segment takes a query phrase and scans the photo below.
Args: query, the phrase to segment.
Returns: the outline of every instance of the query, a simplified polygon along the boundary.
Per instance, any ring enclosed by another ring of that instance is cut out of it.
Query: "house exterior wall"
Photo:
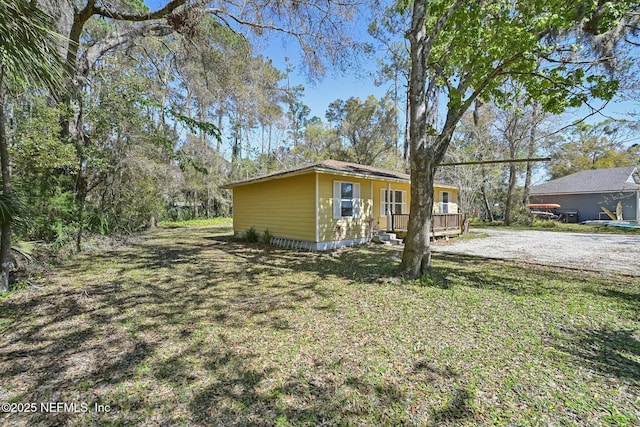
[[[308,173],[241,185],[233,187],[233,227],[235,235],[241,235],[253,226],[261,234],[267,230],[275,238],[271,241],[277,245],[301,249],[322,250],[365,243],[371,239],[373,230],[386,230],[387,220],[382,208],[384,194],[382,190],[402,191],[404,199],[405,213],[410,214],[410,183],[367,178],[320,171],[312,171]],[[334,187],[338,181],[359,184],[358,217],[344,218],[336,218],[334,210]],[[457,189],[435,187],[435,199],[434,212],[442,212],[441,191],[447,191],[450,195],[448,206],[449,213],[457,213]]]
[[[433,214],[443,214],[447,213],[451,214],[455,213],[459,213],[458,208],[458,191],[457,189],[434,186],[434,205]],[[443,193],[445,192],[449,193],[449,202],[444,204],[443,200]]]
[[[366,242],[371,238],[373,206],[373,201],[371,195],[371,179],[366,179],[328,173],[317,173],[318,185],[318,242],[325,242],[349,241],[354,244]],[[360,214],[358,218],[334,218],[334,181],[357,183],[360,187],[359,208]]]
[[[564,213],[572,211],[577,211],[579,221],[596,220],[600,218],[599,214],[604,212],[600,207],[605,207],[615,213],[618,201],[622,202],[624,220],[638,220],[638,205],[639,201],[637,192],[630,192],[626,193],[585,194],[532,195],[530,198],[530,203],[553,203],[558,204],[562,207],[556,210],[560,213]]]
[[[252,226],[261,234],[268,229],[271,235],[286,238],[310,241],[315,241],[315,176],[312,172],[307,174],[288,177],[280,179],[254,183],[233,187],[233,227],[236,234],[244,233]]]
[[[457,189],[436,186],[434,189],[434,201],[433,214],[449,213],[458,213],[458,196]],[[381,206],[383,203],[381,189],[387,189],[388,182],[382,181],[374,181],[374,189],[373,193],[374,201],[374,229],[379,230],[387,230],[387,219],[386,215],[382,215]],[[398,190],[406,192],[407,203],[406,206],[406,213],[410,214],[410,204],[411,200],[410,189],[410,183],[405,183],[391,182],[390,185],[392,191]],[[449,192],[449,202],[444,206],[442,199],[442,192]]]

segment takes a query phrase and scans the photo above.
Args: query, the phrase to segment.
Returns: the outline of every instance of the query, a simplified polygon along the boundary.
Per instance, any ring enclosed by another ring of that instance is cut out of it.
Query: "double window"
[[[356,183],[339,181],[334,181],[334,192],[333,196],[334,208],[334,218],[360,218],[360,184]]]
[[[407,210],[407,204],[406,191],[396,190],[381,189],[380,215],[386,217],[387,213],[396,214],[406,214]]]

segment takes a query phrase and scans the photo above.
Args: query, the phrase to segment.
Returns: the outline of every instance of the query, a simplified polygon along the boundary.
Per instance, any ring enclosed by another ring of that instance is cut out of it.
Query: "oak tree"
[[[431,267],[430,230],[433,202],[433,184],[435,171],[445,155],[457,124],[477,99],[492,100],[499,103],[510,96],[502,88],[507,77],[519,82],[544,110],[560,114],[566,107],[577,107],[591,97],[610,99],[617,89],[617,83],[608,79],[597,67],[586,68],[584,61],[591,65],[606,60],[577,44],[571,32],[598,17],[595,32],[602,32],[617,24],[620,17],[637,6],[634,2],[607,3],[604,8],[597,2],[552,1],[534,0],[505,2],[498,0],[471,2],[460,0],[415,0],[411,5],[411,23],[407,34],[410,44],[409,114],[410,126],[411,215],[400,271],[407,277],[416,278],[428,273]],[[430,100],[443,98],[446,106],[442,119],[434,127],[429,120]]]

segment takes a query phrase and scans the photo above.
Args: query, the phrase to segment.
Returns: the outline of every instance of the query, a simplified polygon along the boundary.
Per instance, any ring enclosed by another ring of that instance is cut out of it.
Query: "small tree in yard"
[[[578,44],[576,34],[583,30],[599,34],[615,26],[621,18],[639,7],[636,2],[579,2],[564,0],[518,0],[514,1],[486,0],[471,2],[460,0],[413,0],[411,26],[407,33],[411,55],[409,87],[411,201],[409,226],[400,271],[405,277],[416,278],[429,272],[431,265],[429,236],[433,204],[433,182],[437,166],[443,159],[458,123],[476,100],[491,100],[499,105],[507,101],[510,95],[502,85],[509,78],[522,85],[531,99],[535,99],[545,111],[560,113],[569,107],[579,107],[591,97],[611,99],[617,90],[617,82],[600,75],[593,65],[605,61]],[[438,127],[431,125],[428,100],[445,99],[446,112]],[[406,2],[398,6],[401,12],[409,8]]]

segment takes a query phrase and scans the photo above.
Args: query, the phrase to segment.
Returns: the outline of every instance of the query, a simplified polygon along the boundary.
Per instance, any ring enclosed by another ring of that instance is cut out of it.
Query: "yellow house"
[[[379,230],[394,231],[406,231],[409,216],[410,198],[410,176],[403,173],[346,162],[327,160],[321,162],[222,186],[233,191],[233,223],[234,233],[239,236],[252,227],[261,234],[267,230],[273,237],[272,242],[277,245],[315,250],[326,250],[369,242],[374,232]],[[435,187],[434,224],[434,235],[459,233],[459,219],[456,187],[438,182]]]

